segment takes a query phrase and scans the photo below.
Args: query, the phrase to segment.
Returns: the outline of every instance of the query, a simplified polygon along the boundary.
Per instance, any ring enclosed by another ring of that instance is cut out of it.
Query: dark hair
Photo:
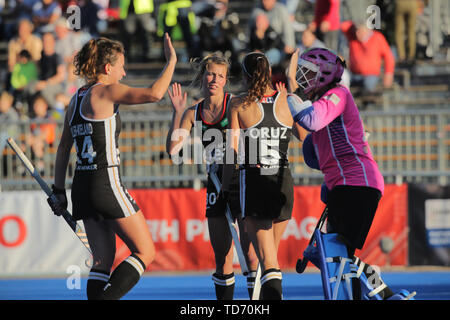
[[[101,37],[97,39],[92,39],[84,45],[74,58],[75,74],[84,77],[87,82],[90,83],[97,81],[99,75],[104,70],[104,66],[108,63],[114,65],[117,60],[117,54],[119,53],[124,54],[124,47],[119,41],[111,40],[105,37]]]
[[[190,61],[193,68],[197,70],[194,79],[191,83],[191,87],[199,85],[201,88],[202,82],[202,78],[205,73],[208,69],[210,65],[214,64],[221,65],[225,66],[227,70],[227,76],[228,76],[230,64],[228,60],[219,53],[213,53],[204,57],[203,59],[197,58]]]
[[[261,100],[267,87],[271,85],[271,71],[269,62],[267,58],[263,53],[257,52],[252,52],[245,56],[242,62],[242,67],[244,75],[248,78],[248,86],[249,84],[248,92],[244,99],[243,106],[244,108],[250,105],[252,102]]]
[[[19,53],[19,57],[22,57],[28,59],[26,60],[31,60],[31,55],[29,51],[25,49],[21,50]]]

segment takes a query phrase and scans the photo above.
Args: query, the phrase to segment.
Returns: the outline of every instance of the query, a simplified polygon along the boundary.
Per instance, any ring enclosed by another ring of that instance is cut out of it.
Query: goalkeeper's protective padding
[[[318,228],[312,236],[313,240],[303,253],[304,257],[313,263],[321,272],[322,284],[325,300],[351,300],[355,299],[372,300],[412,300],[416,293],[403,290],[395,294],[386,297],[387,286],[375,272],[375,269],[371,274],[370,279],[367,278],[365,264],[357,258],[349,258],[346,245],[338,239],[338,234],[334,233],[322,233]],[[353,292],[352,280],[358,279],[362,290],[354,290],[359,292]],[[354,294],[362,295],[354,298]]]
[[[313,235],[314,239],[304,252],[304,257],[310,261],[321,270],[322,283],[325,300],[353,300],[352,284],[352,280],[357,274],[351,269],[352,259],[348,255],[346,246],[338,238],[338,234],[334,233],[323,233],[319,230],[316,230]]]
[[[410,293],[410,292],[404,289],[395,294],[390,290],[386,290],[387,286],[376,272],[375,270],[371,270],[368,272],[367,270],[367,265],[356,257],[355,256],[354,262],[352,265],[352,270],[356,273],[356,277],[359,281],[361,288],[361,299],[364,300],[414,300],[415,292]],[[371,274],[368,279],[367,274]],[[388,295],[386,291],[390,292]],[[369,268],[373,268],[370,265]]]
[[[316,153],[311,134],[308,134],[305,138],[302,145],[302,150],[305,163],[311,168],[314,169],[320,170],[319,162]]]

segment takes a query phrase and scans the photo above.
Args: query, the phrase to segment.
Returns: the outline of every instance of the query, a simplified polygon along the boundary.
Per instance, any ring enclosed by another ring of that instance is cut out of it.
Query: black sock
[[[282,275],[281,270],[273,268],[264,271],[261,277],[261,298],[264,300],[282,300]]]
[[[362,267],[362,271],[366,276],[368,280],[371,284],[374,290],[381,286],[386,286],[382,289],[378,293],[382,299],[386,299],[393,295],[394,294],[390,288],[384,283],[380,276],[373,267],[361,261],[358,257],[354,257],[354,261],[355,265],[358,267],[359,272],[361,272],[360,268]]]
[[[255,284],[257,271],[249,271],[247,275],[247,287],[250,300],[251,298],[252,300],[254,287]]]
[[[215,289],[216,295],[217,300],[233,300],[235,284],[235,280],[234,273],[228,274],[221,274],[215,273],[212,275],[212,279],[215,285]]]
[[[127,292],[133,288],[139,280],[146,268],[145,264],[139,259],[136,255],[132,254],[121,263],[117,267],[113,272],[108,283],[105,287],[103,292],[102,299],[107,300],[117,300],[124,296]]]
[[[90,300],[95,300],[100,299],[103,292],[104,287],[105,287],[109,280],[109,273],[105,271],[101,270],[98,270],[94,268],[90,270],[89,277],[87,283],[87,299]]]

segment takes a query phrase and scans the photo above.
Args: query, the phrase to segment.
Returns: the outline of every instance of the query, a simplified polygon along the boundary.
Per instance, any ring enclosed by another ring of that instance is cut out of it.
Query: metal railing
[[[360,113],[369,136],[369,142],[374,156],[387,183],[419,182],[432,182],[444,185],[450,183],[450,108],[427,110],[369,111]],[[128,188],[149,188],[200,187],[206,178],[206,169],[204,164],[189,164],[175,165],[165,151],[166,136],[172,116],[168,114],[156,114],[124,112],[122,116],[122,131],[119,142],[122,180]],[[26,154],[33,160],[37,161],[27,140],[30,134],[30,121],[21,120],[16,123],[0,123],[2,155],[0,159],[0,185],[2,190],[14,190],[35,189],[39,187],[26,171],[12,151],[4,145],[4,139],[11,135],[22,145]],[[323,175],[318,171],[308,168],[304,162],[300,142],[293,138],[290,146],[289,159],[295,183],[302,185],[321,184]],[[45,145],[41,169],[44,177],[50,184],[53,180],[54,164],[58,140],[62,130],[62,123],[56,123],[56,139],[53,145]],[[75,153],[73,148],[67,175],[67,187],[70,187],[74,171]]]

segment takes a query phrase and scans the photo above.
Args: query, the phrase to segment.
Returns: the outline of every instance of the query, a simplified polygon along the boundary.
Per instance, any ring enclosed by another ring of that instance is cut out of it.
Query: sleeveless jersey
[[[76,170],[88,171],[97,170],[109,167],[119,166],[120,162],[118,144],[118,140],[121,129],[121,122],[118,110],[118,105],[114,105],[114,113],[110,118],[99,120],[90,119],[84,116],[81,111],[81,106],[84,98],[89,92],[98,83],[91,86],[84,86],[78,89],[75,95],[75,107],[71,118],[69,124],[72,136],[74,140],[77,156],[77,163]]]
[[[240,159],[244,158],[244,167],[249,167],[256,166],[266,168],[288,167],[288,147],[292,134],[292,128],[284,125],[277,119],[275,112],[275,105],[280,92],[276,92],[270,96],[264,96],[262,100],[256,103],[262,112],[261,120],[256,124],[251,127],[244,130],[243,138],[241,135],[241,143],[244,143],[244,148],[239,147],[239,150],[245,149],[245,155],[240,154]]]
[[[228,93],[225,93],[221,113],[221,117],[214,123],[210,123],[204,120],[202,114],[202,110],[204,101],[199,102],[196,106],[195,113],[195,125],[201,124],[202,142],[207,157],[208,173],[211,168],[211,165],[216,162],[223,163],[226,143],[226,131],[229,121],[227,117],[227,112],[228,104],[231,99],[232,95]],[[215,171],[217,172],[219,179],[221,179],[222,169],[221,163],[219,166],[215,166]],[[221,141],[215,141],[219,134],[221,134]]]

